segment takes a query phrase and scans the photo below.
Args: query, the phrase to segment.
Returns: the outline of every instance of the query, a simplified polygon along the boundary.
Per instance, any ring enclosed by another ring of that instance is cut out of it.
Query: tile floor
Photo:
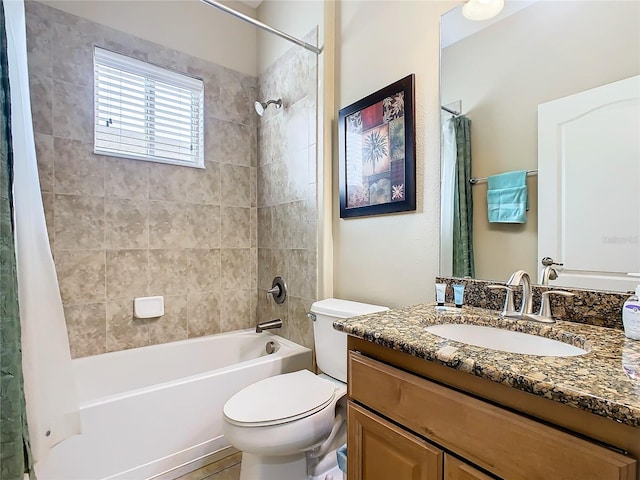
[[[240,474],[241,451],[199,469],[177,478],[176,480],[239,480]]]

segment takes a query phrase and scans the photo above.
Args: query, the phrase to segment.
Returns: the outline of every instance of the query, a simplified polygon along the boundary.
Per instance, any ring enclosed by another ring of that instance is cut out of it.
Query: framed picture
[[[340,217],[345,218],[416,210],[415,181],[415,123],[414,100],[414,75],[412,74],[344,108],[339,111],[339,137]]]

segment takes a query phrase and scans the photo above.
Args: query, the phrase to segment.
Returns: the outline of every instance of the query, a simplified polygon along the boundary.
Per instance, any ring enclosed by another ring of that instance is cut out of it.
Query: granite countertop
[[[502,318],[497,311],[465,306],[460,311],[437,311],[434,304],[423,304],[340,320],[333,323],[335,329],[371,342],[486,379],[578,408],[635,427],[640,427],[640,342],[626,338],[621,330],[563,321],[552,324]],[[426,326],[444,323],[464,323],[491,326],[534,334],[563,341],[585,349],[589,353],[571,357],[545,357],[511,353],[469,345],[440,337],[425,331]],[[623,357],[625,364],[635,367],[636,377],[623,369]]]

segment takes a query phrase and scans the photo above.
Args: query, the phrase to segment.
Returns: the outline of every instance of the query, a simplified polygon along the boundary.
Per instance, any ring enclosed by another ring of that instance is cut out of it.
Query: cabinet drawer
[[[354,352],[349,352],[349,374],[348,393],[350,398],[359,402],[495,474],[508,480],[560,479],[565,480],[634,480],[636,476],[636,460],[546,425],[374,360]]]

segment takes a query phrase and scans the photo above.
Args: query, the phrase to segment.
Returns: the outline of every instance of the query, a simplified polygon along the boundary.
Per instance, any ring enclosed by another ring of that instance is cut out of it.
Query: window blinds
[[[203,110],[204,88],[202,80],[169,70],[119,54],[95,46],[94,57],[94,100],[95,104],[94,139],[94,153],[199,167],[204,167],[203,134]]]

